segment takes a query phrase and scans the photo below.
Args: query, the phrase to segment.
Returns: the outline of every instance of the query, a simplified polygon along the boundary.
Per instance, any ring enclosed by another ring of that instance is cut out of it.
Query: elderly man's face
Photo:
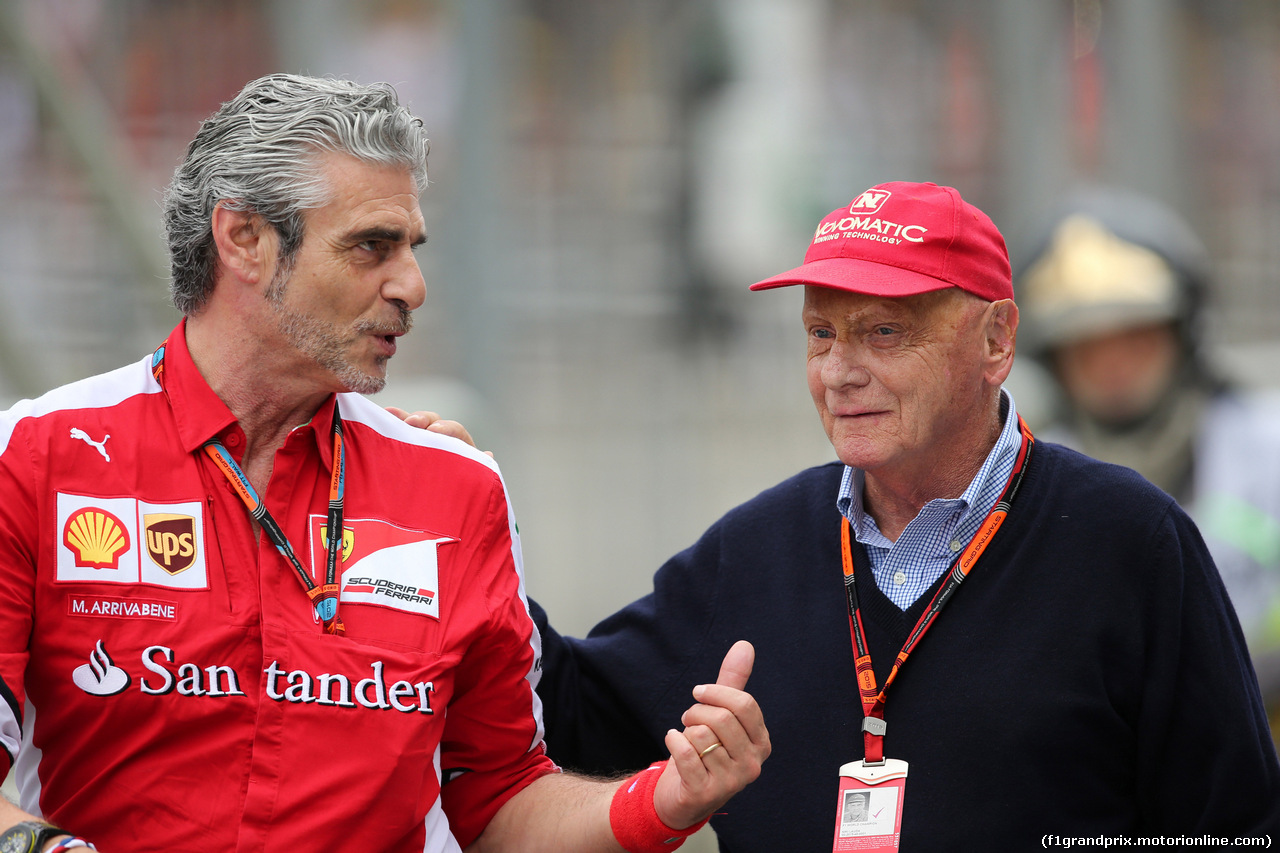
[[[869,474],[894,473],[925,478],[943,471],[969,436],[991,400],[984,319],[991,304],[953,288],[902,298],[883,298],[806,285],[803,319],[808,339],[808,385],[830,441],[845,464],[866,470]]]
[[[372,393],[384,387],[387,363],[396,351],[396,339],[410,329],[412,311],[425,301],[425,285],[412,248],[425,240],[425,229],[414,181],[408,170],[366,163],[349,156],[334,154],[322,158],[322,171],[334,195],[327,204],[307,213],[304,238],[289,275],[273,282],[266,295],[277,321],[280,335],[299,358],[298,371],[315,374],[318,381],[332,390]]]

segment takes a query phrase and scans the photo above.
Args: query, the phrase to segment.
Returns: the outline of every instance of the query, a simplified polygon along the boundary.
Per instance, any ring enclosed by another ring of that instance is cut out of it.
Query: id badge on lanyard
[[[832,851],[860,851],[864,853],[894,853],[899,850],[903,797],[908,766],[904,760],[886,759],[880,766],[868,766],[863,760],[851,762],[841,766],[836,828]]]
[[[908,763],[884,757],[884,741],[887,728],[884,711],[887,692],[905,662],[995,536],[1007,516],[1020,485],[1034,440],[1023,419],[1018,418],[1022,441],[1011,476],[996,504],[948,571],[941,586],[907,638],[882,686],[878,687],[863,626],[854,577],[850,524],[841,518],[841,549],[851,637],[854,651],[859,693],[863,708],[864,758],[840,766],[833,852],[892,853],[898,852]]]

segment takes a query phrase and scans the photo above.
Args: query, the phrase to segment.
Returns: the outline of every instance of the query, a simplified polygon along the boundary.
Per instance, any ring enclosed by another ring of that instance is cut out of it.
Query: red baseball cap
[[[1013,298],[1011,268],[1004,239],[990,218],[977,208],[963,200],[956,189],[931,183],[887,182],[860,193],[849,206],[835,210],[820,222],[801,266],[751,285],[752,291],[791,285],[813,285],[884,297],[902,297],[954,286],[989,301]]]

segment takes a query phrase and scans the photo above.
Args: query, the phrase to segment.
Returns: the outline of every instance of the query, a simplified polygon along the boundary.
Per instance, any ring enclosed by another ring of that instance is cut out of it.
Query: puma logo
[[[77,428],[70,428],[70,437],[82,440],[96,449],[106,461],[110,462],[111,458],[106,450],[104,445],[110,437],[109,433],[100,441],[94,441],[84,430]]]

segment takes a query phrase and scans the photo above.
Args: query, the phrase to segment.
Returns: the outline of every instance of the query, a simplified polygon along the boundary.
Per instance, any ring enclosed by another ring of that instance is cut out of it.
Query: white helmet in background
[[[1017,300],[1024,320],[1024,343],[1033,355],[1041,357],[1060,345],[1137,326],[1171,321],[1177,326],[1188,356],[1195,351],[1197,327],[1208,274],[1208,256],[1201,242],[1181,218],[1158,202],[1128,191],[1097,187],[1078,190],[1067,198],[1016,276]]]

